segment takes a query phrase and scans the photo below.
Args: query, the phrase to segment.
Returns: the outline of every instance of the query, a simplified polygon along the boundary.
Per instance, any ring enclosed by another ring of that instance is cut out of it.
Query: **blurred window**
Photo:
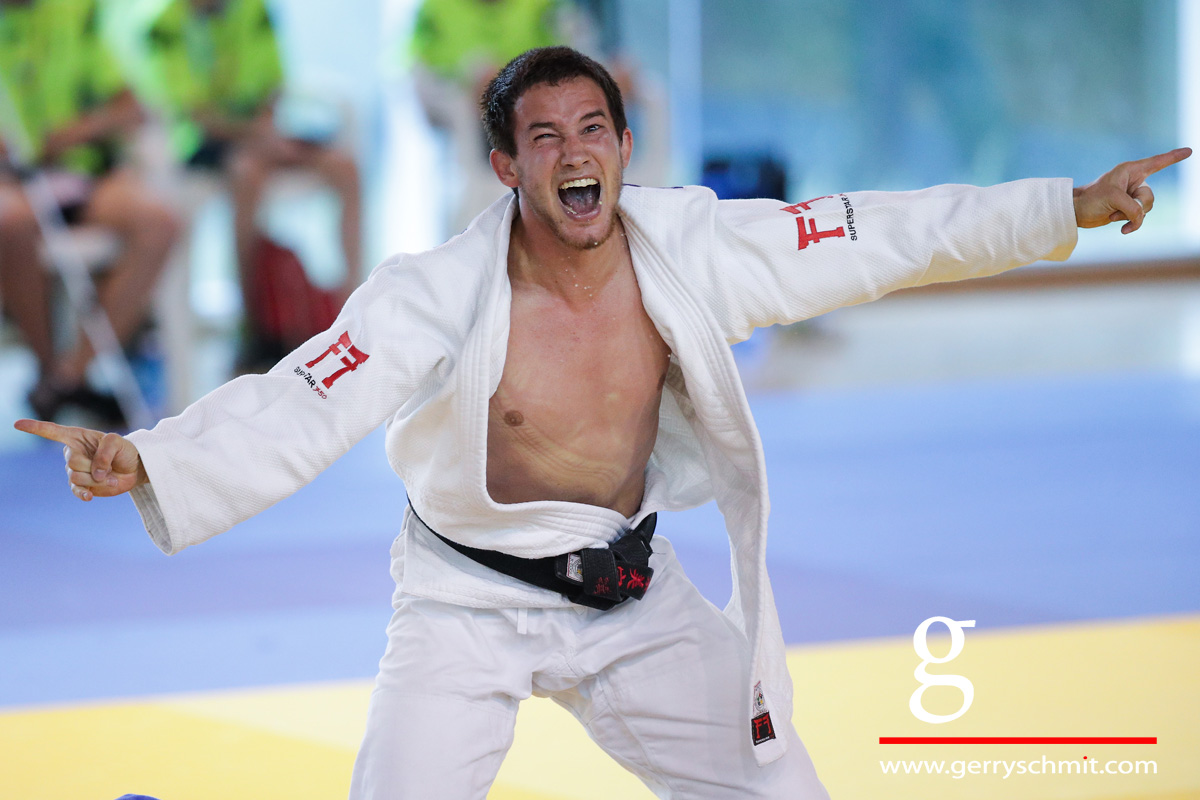
[[[1181,142],[1180,0],[861,0],[851,3],[816,0],[692,0],[618,0],[621,37],[647,66],[660,68],[669,80],[667,16],[699,9],[702,53],[701,150],[705,156],[772,155],[787,169],[790,197],[805,197],[857,189],[912,189],[949,181],[983,185],[1032,176],[1066,176],[1087,183],[1118,162],[1196,142]],[[1200,249],[1200,242],[1186,240],[1179,194],[1181,169],[1174,167],[1153,182],[1159,202],[1153,224],[1120,248],[1124,257]],[[1107,229],[1083,238],[1079,256],[1103,258],[1115,234]]]

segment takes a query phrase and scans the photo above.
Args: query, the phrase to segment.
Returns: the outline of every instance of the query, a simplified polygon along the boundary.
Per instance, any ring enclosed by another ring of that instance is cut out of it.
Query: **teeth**
[[[583,178],[564,182],[558,188],[561,190],[571,188],[576,188],[589,186],[598,184],[597,180],[593,178]]]

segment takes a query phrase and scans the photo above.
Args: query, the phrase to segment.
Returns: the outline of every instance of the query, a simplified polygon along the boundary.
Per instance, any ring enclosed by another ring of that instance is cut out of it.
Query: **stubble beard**
[[[581,240],[571,238],[566,229],[566,225],[559,220],[555,219],[553,229],[556,236],[562,243],[575,250],[586,251],[599,248],[611,238],[617,226],[617,215],[614,210],[609,216],[609,223],[599,238],[594,237]]]

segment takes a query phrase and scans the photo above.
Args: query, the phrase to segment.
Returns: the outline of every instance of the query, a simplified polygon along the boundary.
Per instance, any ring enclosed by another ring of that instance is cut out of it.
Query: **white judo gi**
[[[765,797],[824,796],[791,726],[792,686],[784,660],[784,644],[765,566],[768,496],[762,447],[728,346],[762,326],[796,321],[910,286],[989,275],[1039,259],[1065,260],[1077,241],[1071,180],[1022,180],[989,188],[950,185],[905,193],[856,192],[791,204],[770,200],[718,201],[709,190],[624,188],[619,206],[644,307],[672,352],[642,507],[632,519],[608,509],[561,501],[496,504],[485,490],[488,401],[500,382],[506,354],[511,294],[507,273],[508,238],[517,203],[501,198],[460,235],[437,249],[390,258],[354,293],[330,330],[311,339],[265,375],[238,378],[152,430],[131,433],[151,481],[132,493],[148,531],[160,548],[171,554],[227,529],[299,489],[380,423],[387,421],[386,454],[425,524],[460,543],[534,559],[604,544],[652,512],[690,508],[716,498],[730,536],[735,590],[722,618],[701,600],[674,562],[668,542],[655,537],[655,577],[645,598],[603,613],[570,605],[564,598],[476,565],[437,540],[409,512],[392,551],[396,609],[351,794],[361,797],[482,796],[508,744],[516,700],[532,692],[550,694],[577,714],[600,744],[664,796],[727,797],[757,779],[745,769],[757,763]],[[667,658],[647,661],[671,680],[603,672],[636,650],[641,625]],[[738,654],[687,649],[691,627]],[[426,690],[430,681],[484,689],[449,699]],[[721,701],[686,694],[738,682]],[[678,676],[690,662],[708,676],[694,684]],[[525,676],[503,684],[492,679],[511,667]],[[779,781],[806,781],[809,787],[787,794]],[[634,685],[648,681],[657,689],[640,699]],[[720,716],[719,735],[702,731]],[[668,658],[674,652],[692,654],[686,662]]]

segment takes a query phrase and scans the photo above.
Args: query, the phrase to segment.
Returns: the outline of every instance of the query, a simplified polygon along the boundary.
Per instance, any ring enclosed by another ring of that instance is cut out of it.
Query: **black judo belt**
[[[413,508],[413,513],[423,525],[443,542],[475,562],[538,587],[557,592],[577,604],[606,611],[630,597],[639,600],[645,595],[653,573],[647,562],[653,550],[650,544],[656,525],[656,513],[651,513],[640,524],[624,533],[606,548],[589,548],[556,556],[537,558],[523,558],[496,551],[470,547],[444,537],[425,524]]]

